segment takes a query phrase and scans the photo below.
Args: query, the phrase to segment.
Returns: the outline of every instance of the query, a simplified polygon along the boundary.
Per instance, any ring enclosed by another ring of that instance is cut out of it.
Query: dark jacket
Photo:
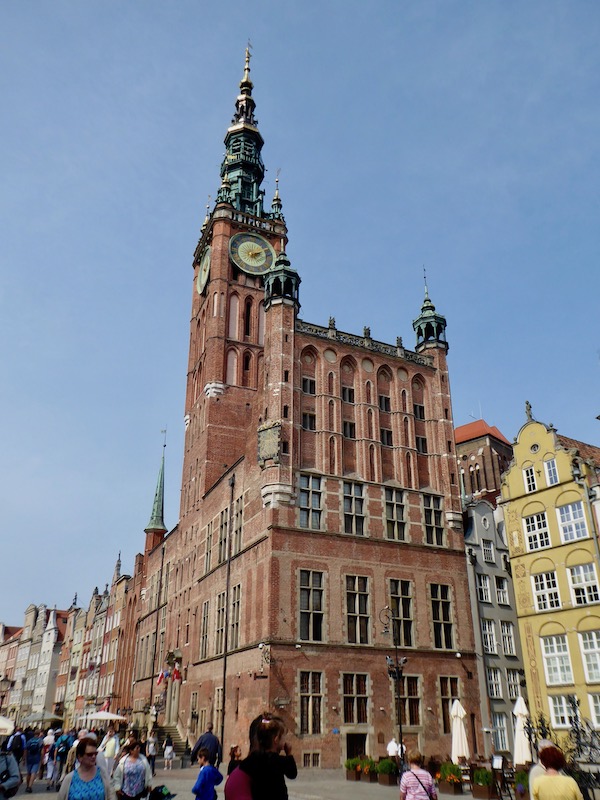
[[[195,763],[197,760],[198,751],[202,748],[206,748],[209,753],[209,761],[212,766],[218,766],[222,759],[222,755],[221,746],[218,737],[214,735],[211,731],[207,731],[201,735],[194,746],[191,755],[191,764]]]
[[[285,778],[294,779],[297,775],[297,769],[294,757],[290,755],[279,755],[275,753],[254,751],[240,763],[240,769],[250,776],[252,783],[252,800],[287,800],[288,794]]]

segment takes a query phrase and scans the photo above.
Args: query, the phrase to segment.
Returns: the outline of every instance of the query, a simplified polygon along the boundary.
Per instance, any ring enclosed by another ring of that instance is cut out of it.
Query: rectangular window
[[[497,603],[503,605],[509,605],[509,601],[508,580],[503,577],[496,576],[495,580],[496,586],[496,595]]]
[[[551,723],[556,728],[567,728],[571,727],[575,721],[575,716],[573,713],[571,701],[576,698],[572,695],[557,695],[549,697]]]
[[[401,541],[405,541],[405,496],[403,490],[386,488],[385,491],[386,516],[386,535],[389,540]]]
[[[413,618],[412,595],[412,585],[410,581],[394,579],[390,579],[390,606],[393,629],[393,642],[395,646],[404,647],[413,647]]]
[[[502,698],[501,675],[499,668],[491,667],[487,667],[487,677],[488,695],[490,698],[497,699]]]
[[[241,496],[235,500],[234,519],[233,544],[233,550],[232,554],[235,555],[241,551],[242,543],[243,513],[243,496]]]
[[[241,585],[238,584],[232,587],[231,612],[230,638],[228,650],[237,649],[239,646],[240,620],[241,606]]]
[[[450,586],[442,584],[431,584],[431,599],[434,642],[435,649],[453,649],[453,636],[452,613],[450,594]]]
[[[593,683],[600,683],[600,630],[593,630],[584,632],[580,634],[580,642],[586,679],[586,682]]]
[[[547,459],[544,463],[547,485],[550,486],[557,484],[559,482],[557,470],[556,463],[555,459]]]
[[[306,412],[302,414],[302,427],[304,430],[315,431],[316,429],[316,415],[313,413],[308,413]]]
[[[347,420],[343,420],[343,437],[350,439],[356,439],[356,428],[355,423]]]
[[[493,620],[482,619],[481,621],[483,648],[484,652],[490,654],[496,654],[497,650],[495,623]]]
[[[218,564],[223,563],[227,558],[227,530],[228,516],[227,509],[223,509],[220,513],[219,531],[218,552]]]
[[[380,438],[382,445],[392,447],[393,443],[392,431],[390,429],[380,428]]]
[[[483,539],[482,542],[482,546],[483,558],[485,562],[490,563],[495,563],[494,548],[492,541]]]
[[[394,681],[394,691],[396,703],[395,708],[400,708],[401,717],[403,725],[413,726],[417,726],[421,725],[421,699],[420,680],[418,676],[403,676],[400,681]],[[398,698],[398,688],[400,692],[400,696]]]
[[[515,669],[507,669],[506,674],[508,690],[508,695],[511,700],[516,700],[519,695],[520,691],[520,677],[519,670]]]
[[[316,395],[316,383],[314,379],[307,377],[302,377],[302,389],[303,393],[311,395]]]
[[[529,551],[545,548],[550,546],[550,540],[546,516],[546,512],[542,512],[524,518],[524,522],[526,531],[527,547]]]
[[[507,723],[507,718],[506,714],[496,712],[492,714],[492,724],[493,728],[492,737],[495,752],[499,752],[508,750]]]
[[[425,418],[425,410],[424,405],[420,404],[414,403],[413,408],[415,419],[424,420]]]
[[[200,638],[200,659],[206,659],[208,655],[208,637],[209,615],[209,601],[204,601],[202,609],[201,631]]]
[[[212,539],[213,535],[212,531],[213,527],[212,521],[208,523],[207,528],[205,551],[204,574],[206,574],[210,571],[211,567]]]
[[[215,699],[215,729],[220,731],[223,717],[223,686],[218,686],[220,687],[216,687],[214,701]],[[200,729],[204,730],[204,727]]]
[[[447,734],[451,733],[451,724],[450,711],[452,704],[455,699],[459,699],[458,692],[458,678],[453,676],[440,676],[439,680],[442,715],[442,721],[443,733]]]
[[[309,529],[318,530],[321,528],[321,477],[304,474],[300,474],[300,481],[299,504],[300,510],[300,527]]]
[[[441,546],[444,544],[444,532],[442,514],[443,514],[442,505],[442,498],[434,495],[423,494],[424,515],[425,521],[426,543]]]
[[[379,400],[379,407],[380,411],[388,413],[391,412],[391,406],[390,397],[385,395],[379,395],[378,402]]]
[[[323,572],[306,570],[300,570],[300,640],[323,641],[323,619],[324,615],[323,592]]]
[[[542,573],[532,576],[534,592],[534,596],[535,606],[537,611],[548,611],[556,608],[560,608],[560,601],[556,573],[554,571],[550,572]]]
[[[506,656],[516,656],[514,626],[512,622],[506,621],[501,621],[501,634],[503,651]]]
[[[369,592],[368,577],[346,575],[346,597],[348,642],[352,643],[369,644]]]
[[[217,655],[221,655],[224,651],[225,616],[226,609],[225,604],[225,591],[217,595],[216,618],[216,630],[215,653]]]
[[[363,488],[362,484],[348,482],[344,482],[343,486],[344,496],[344,532],[348,534],[364,535],[364,511]]]
[[[584,515],[582,502],[579,501],[574,503],[563,506],[557,508],[562,541],[565,543],[587,537],[587,528]]]
[[[344,673],[342,677],[343,681],[343,689],[344,723],[368,723],[368,717],[367,674]]]
[[[594,563],[585,564],[568,568],[569,575],[574,605],[584,605],[600,601],[600,596]]]
[[[589,705],[591,713],[593,724],[596,729],[600,728],[600,694],[594,694],[588,694]]]
[[[416,448],[417,452],[423,454],[427,454],[428,451],[427,446],[427,441],[426,437],[420,436],[415,436],[416,444]]]
[[[547,685],[556,685],[569,684],[573,683],[573,679],[566,636],[565,634],[552,636],[540,637],[542,648]]]
[[[322,731],[322,703],[323,699],[322,686],[322,672],[300,671],[300,730],[301,734],[310,735],[320,734]]]
[[[341,392],[342,394],[342,401],[353,404],[355,400],[354,388],[342,386]]]
[[[533,465],[523,469],[523,473],[525,488],[525,492],[530,493],[535,492],[537,487],[536,484],[535,471]]]
[[[488,575],[476,574],[478,596],[479,602],[491,602],[490,585],[490,580]]]

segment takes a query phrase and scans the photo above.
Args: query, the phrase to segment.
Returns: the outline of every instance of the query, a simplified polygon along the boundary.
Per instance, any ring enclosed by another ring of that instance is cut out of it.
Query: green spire
[[[154,499],[151,517],[145,531],[167,531],[164,522],[164,465],[165,461],[164,450],[165,445],[163,445],[163,452],[156,489]]]
[[[417,336],[417,352],[430,344],[441,345],[447,352],[448,346],[446,339],[446,319],[440,314],[436,312],[435,306],[429,297],[427,284],[425,280],[425,295],[420,315],[413,322],[413,328]]]
[[[240,83],[240,93],[236,100],[236,110],[225,138],[226,151],[220,172],[222,179],[228,178],[230,197],[228,201],[222,195],[217,202],[231,202],[237,210],[259,217],[263,216],[263,202],[264,192],[260,187],[264,177],[265,170],[261,155],[264,141],[257,127],[258,123],[254,115],[255,103],[252,94],[253,85],[250,79],[250,50],[246,48],[244,75]]]

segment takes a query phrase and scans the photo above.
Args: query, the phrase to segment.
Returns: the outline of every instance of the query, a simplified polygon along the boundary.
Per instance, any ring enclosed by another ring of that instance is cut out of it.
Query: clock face
[[[275,251],[266,239],[254,233],[239,233],[232,237],[229,245],[230,257],[237,267],[248,274],[261,275],[267,272],[273,265],[275,261]]]
[[[206,247],[206,248],[201,259],[196,282],[196,287],[199,294],[202,294],[208,280],[210,269],[210,262],[211,252],[210,247]]]

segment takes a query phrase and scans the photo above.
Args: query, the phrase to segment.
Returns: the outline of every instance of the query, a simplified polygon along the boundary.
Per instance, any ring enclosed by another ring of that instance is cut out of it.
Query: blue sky
[[[0,79],[2,106],[0,209],[0,274],[3,452],[1,472],[4,563],[0,620],[17,625],[29,601],[67,607],[76,591],[86,604],[93,588],[110,580],[119,549],[127,572],[143,545],[161,454],[161,428],[168,427],[166,521],[170,528],[178,521],[192,257],[209,195],[216,196],[225,131],[232,116],[248,38],[253,43],[252,77],[260,129],[265,139],[266,193],[271,198],[277,168],[289,233],[288,255],[301,276],[301,318],[324,325],[332,314],[341,330],[360,332],[368,324],[375,339],[415,346],[411,322],[421,307],[425,264],[431,298],[447,318],[454,416],[457,426],[482,416],[512,440],[525,418],[524,401],[531,401],[535,417],[555,424],[561,433],[596,444],[600,442],[598,299],[600,7],[596,1],[458,2],[313,2],[200,3],[195,0],[21,0],[0,5]]]

